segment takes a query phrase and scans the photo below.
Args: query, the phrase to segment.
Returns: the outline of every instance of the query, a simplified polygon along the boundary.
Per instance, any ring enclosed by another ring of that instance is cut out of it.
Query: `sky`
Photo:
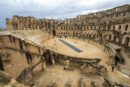
[[[0,27],[5,28],[6,28],[5,22],[5,18],[12,18],[13,15],[26,16],[33,16],[37,18],[51,18],[62,19],[66,18],[75,17],[78,15],[86,14],[94,12],[109,9],[118,6],[126,4],[130,4],[130,0],[0,0]]]

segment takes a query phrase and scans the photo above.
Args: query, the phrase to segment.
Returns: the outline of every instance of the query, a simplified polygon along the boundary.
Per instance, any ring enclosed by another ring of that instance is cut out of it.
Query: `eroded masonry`
[[[27,86],[34,87],[130,87],[130,27],[130,5],[123,5],[115,8],[88,14],[84,15],[80,15],[74,18],[70,18],[62,20],[50,19],[42,18],[44,19],[38,19],[30,16],[26,17],[14,15],[11,19],[6,17],[6,27],[7,25],[6,31],[0,31],[0,83],[4,87],[23,87]]]

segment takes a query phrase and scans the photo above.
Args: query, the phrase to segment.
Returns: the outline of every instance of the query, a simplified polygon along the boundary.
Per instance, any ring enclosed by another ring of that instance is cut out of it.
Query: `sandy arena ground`
[[[130,84],[130,78],[125,76],[124,74],[119,72],[119,71],[115,69],[113,73],[111,70],[111,66],[108,66],[107,64],[109,57],[107,53],[105,53],[102,46],[100,46],[88,41],[84,41],[77,39],[67,38],[63,38],[61,39],[69,43],[82,50],[84,52],[77,52],[71,48],[60,41],[59,38],[52,38],[54,39],[50,39],[43,43],[43,45],[51,49],[52,50],[57,52],[63,54],[71,56],[75,56],[81,58],[89,58],[93,59],[94,58],[98,58],[102,59],[100,63],[100,65],[104,65],[107,69],[108,71],[108,75],[113,82],[115,82],[125,84]],[[74,79],[77,84],[78,79],[79,81],[80,73],[74,71],[75,72],[72,72],[68,75],[66,71],[59,71],[66,74],[64,74],[64,75],[72,77],[75,75]],[[89,79],[85,81],[90,83],[89,80],[91,78],[89,78],[89,77],[85,79]],[[55,73],[55,76],[61,75],[60,74],[60,73],[56,75]],[[74,83],[75,84],[74,87],[76,87],[76,84]],[[86,86],[89,87],[89,86],[90,85]],[[56,73],[58,72],[53,72]],[[77,75],[75,74],[77,73]],[[58,77],[54,77],[56,78]],[[61,87],[63,87],[62,85]],[[99,87],[101,87],[100,85]]]
[[[63,40],[67,42],[80,49],[81,50],[83,51],[81,52],[77,52],[71,48],[60,41],[59,38],[52,38],[54,39],[50,39],[44,42],[43,45],[48,48],[59,53],[70,56],[82,58],[86,58],[93,59],[97,58],[102,59],[101,64],[104,65],[105,65],[108,60],[108,55],[104,52],[102,47],[97,46],[87,42],[82,41],[77,39],[67,38],[68,39],[64,38],[60,38]]]
[[[85,83],[86,87],[91,87],[91,82],[93,81],[100,87],[104,87],[102,86],[104,79],[102,77],[94,75],[95,76],[86,75],[80,74],[80,71],[76,69],[73,70],[75,71],[69,71],[63,70],[63,66],[59,65],[55,65],[53,66],[48,66],[48,67],[45,72],[40,73],[39,76],[36,76],[34,82],[35,80],[35,83],[36,87],[47,87],[47,85],[51,82],[56,81],[56,83],[57,87],[65,87],[65,83],[66,85],[67,81],[71,81],[72,86],[70,87],[79,87],[79,79],[82,78],[83,78],[83,80]]]

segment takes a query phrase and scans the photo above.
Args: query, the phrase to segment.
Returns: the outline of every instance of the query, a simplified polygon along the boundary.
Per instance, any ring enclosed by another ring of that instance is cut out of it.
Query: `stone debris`
[[[0,84],[5,84],[10,82],[11,78],[8,74],[2,71],[0,71]]]

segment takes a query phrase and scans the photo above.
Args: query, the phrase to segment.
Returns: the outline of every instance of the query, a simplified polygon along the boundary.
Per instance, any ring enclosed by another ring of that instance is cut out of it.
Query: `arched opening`
[[[113,30],[115,30],[115,26],[113,26]]]
[[[44,57],[47,64],[52,64],[52,60],[50,51],[48,49],[44,54],[43,52],[43,57]]]
[[[129,30],[128,29],[128,25],[125,26],[125,31]]]
[[[78,37],[78,33],[76,33],[76,37]]]
[[[119,25],[118,29],[120,30],[121,29],[121,25]]]
[[[113,41],[116,41],[116,35],[114,35]]]
[[[55,37],[56,33],[56,32],[53,28],[53,34]]]
[[[100,31],[100,27],[99,25],[99,29]]]
[[[103,37],[102,39],[103,35],[101,34],[100,33],[99,38],[101,44],[103,41]]]
[[[117,65],[117,64],[121,62],[118,56],[116,55],[114,59],[115,63],[116,67]]]
[[[129,40],[130,38],[128,37],[126,37],[125,41],[125,45],[128,46],[129,44]]]
[[[118,64],[119,63],[124,64],[125,61],[120,52],[121,52],[121,49],[116,49],[116,54],[114,59],[116,67]]]
[[[0,57],[0,70],[2,70],[3,72],[4,68],[1,56]]]
[[[96,34],[94,34],[93,37],[94,39],[96,36]]]
[[[111,36],[110,34],[108,40],[111,41]]]

